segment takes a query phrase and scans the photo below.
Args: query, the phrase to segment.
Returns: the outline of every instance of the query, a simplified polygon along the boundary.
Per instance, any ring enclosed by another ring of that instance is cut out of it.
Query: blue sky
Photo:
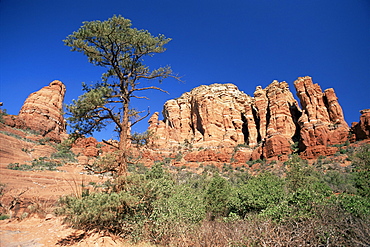
[[[0,0],[0,100],[9,114],[17,114],[27,96],[56,79],[60,80],[68,87],[64,103],[69,103],[81,94],[81,82],[92,83],[99,81],[103,70],[88,63],[86,57],[80,53],[72,52],[63,44],[62,40],[81,26],[83,21],[105,20],[116,14],[132,20],[133,27],[149,30],[153,35],[162,34],[173,39],[167,46],[167,51],[147,60],[148,65],[153,68],[170,64],[174,71],[183,77],[184,83],[169,79],[164,81],[160,86],[170,94],[155,91],[148,93],[150,100],[141,100],[133,105],[139,109],[146,109],[149,105],[152,112],[161,111],[164,103],[169,99],[175,98],[199,85],[230,82],[235,84],[246,93],[252,95],[257,85],[265,87],[274,80],[287,81],[295,95],[293,84],[297,77],[309,75],[324,89],[334,87],[348,123],[359,120],[359,110],[370,107],[370,1],[366,0],[230,0],[190,0],[184,1],[162,0],[88,0],[66,0],[62,1],[44,0]],[[97,139],[115,137],[109,130],[96,135]],[[146,119],[133,130],[141,132],[148,128]]]

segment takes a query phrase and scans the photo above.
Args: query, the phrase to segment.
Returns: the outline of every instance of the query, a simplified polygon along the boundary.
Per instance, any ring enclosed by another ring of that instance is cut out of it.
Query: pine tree
[[[166,92],[160,88],[152,85],[141,87],[141,81],[162,80],[169,77],[179,79],[168,66],[152,70],[143,63],[145,57],[165,52],[164,46],[171,40],[163,35],[153,36],[146,30],[140,30],[131,27],[131,21],[120,16],[114,16],[105,21],[99,21],[83,22],[83,26],[64,40],[65,45],[70,46],[71,50],[80,52],[87,56],[90,63],[108,69],[102,76],[102,82],[91,86],[83,85],[85,93],[66,108],[71,117],[67,119],[74,130],[80,134],[90,134],[95,131],[99,131],[110,123],[114,123],[119,137],[119,144],[117,148],[119,153],[117,175],[124,175],[127,170],[127,148],[129,141],[130,131],[132,126],[149,115],[149,111],[141,118],[139,114],[144,112],[139,112],[129,106],[132,98],[147,98],[136,93],[151,89]]]

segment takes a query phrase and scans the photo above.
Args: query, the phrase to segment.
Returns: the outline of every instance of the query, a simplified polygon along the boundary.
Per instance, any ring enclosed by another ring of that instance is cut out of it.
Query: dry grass
[[[266,220],[255,218],[231,222],[213,221],[205,221],[196,229],[186,235],[178,235],[167,238],[168,242],[162,242],[161,244],[172,246],[200,246],[204,247],[219,246],[370,246],[370,221],[362,219],[355,218],[345,212],[324,210],[321,214],[314,218],[302,220],[292,220],[282,223],[277,223],[270,220]]]

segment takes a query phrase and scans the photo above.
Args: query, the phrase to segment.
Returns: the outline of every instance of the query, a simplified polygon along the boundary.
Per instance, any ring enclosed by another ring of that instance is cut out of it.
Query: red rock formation
[[[282,82],[274,81],[265,89],[267,93],[268,103],[269,119],[267,123],[267,130],[266,132],[268,136],[272,136],[279,135],[283,136],[288,139],[291,139],[296,133],[296,127],[297,116],[292,114],[293,113],[300,112],[300,110],[297,102],[290,91],[287,82]]]
[[[183,95],[176,100],[170,100],[165,103],[163,113],[165,118],[162,122],[158,120],[158,112],[149,119],[150,128],[156,137],[151,141],[159,147],[164,148],[184,142],[189,142],[196,146],[211,147],[234,147],[239,144],[247,144],[253,148],[261,141],[265,143],[276,143],[277,145],[268,145],[269,149],[265,148],[250,156],[254,157],[259,155],[263,158],[270,158],[270,154],[287,155],[291,153],[290,148],[293,139],[297,134],[297,121],[301,111],[286,82],[280,82],[274,81],[265,89],[257,87],[253,98],[238,90],[234,84],[215,84],[207,86],[201,86]],[[275,138],[276,134],[282,138]]]
[[[253,150],[252,149],[244,148],[240,148],[233,156],[234,162],[239,163],[245,164],[245,163],[251,159],[252,154]]]
[[[268,114],[269,118],[266,117],[267,123],[267,127],[265,140],[263,148],[263,157],[269,159],[277,159],[278,156],[282,160],[286,160],[288,155],[292,153],[291,147],[292,141],[297,132],[297,123],[298,117],[301,111],[289,88],[288,84],[285,82],[274,81],[265,89],[268,101]]]
[[[36,92],[32,93],[25,101],[18,115],[14,120],[16,128],[31,129],[39,132],[42,136],[47,137],[54,141],[60,142],[66,133],[66,129],[62,112],[63,101],[66,88],[62,82],[55,80],[45,87]]]
[[[254,95],[255,100],[254,104],[256,109],[257,109],[257,113],[259,125],[259,129],[258,129],[260,137],[260,140],[265,140],[267,128],[267,121],[268,99],[266,95],[266,90],[263,90],[261,86],[257,86]]]
[[[352,123],[352,126],[351,131],[354,133],[356,141],[357,140],[370,139],[370,109],[365,109],[360,111],[361,115],[360,117],[360,121],[358,123],[356,122]]]
[[[244,133],[247,129],[252,132],[256,133],[251,106],[251,97],[238,90],[236,86],[232,84],[215,84],[208,86],[201,86],[192,90],[191,92],[185,93],[179,98],[175,100],[170,100],[165,103],[163,113],[165,119],[162,121],[158,121],[158,113],[155,113],[149,120],[150,128],[156,137],[153,141],[160,147],[167,147],[171,145],[177,145],[180,143],[189,142],[197,146],[205,146],[209,147],[224,146],[232,146],[245,143],[245,137]],[[255,145],[256,141],[249,138],[251,145]],[[244,120],[249,121],[246,125]]]
[[[189,162],[207,162],[211,161],[222,162],[230,162],[231,158],[231,154],[227,152],[229,150],[215,150],[208,149],[204,150],[192,152],[191,152],[185,155],[184,159]]]
[[[72,146],[71,151],[77,155],[81,154],[88,157],[93,157],[98,156],[99,149],[97,147],[98,141],[93,137],[90,137],[86,138],[80,138],[74,142]]]
[[[255,149],[244,156],[253,159],[265,158],[285,160],[292,151],[291,145],[299,140],[299,149],[303,157],[312,158],[320,155],[331,154],[337,150],[330,146],[346,142],[349,128],[344,119],[343,113],[333,89],[328,89],[323,92],[318,84],[313,84],[311,77],[302,77],[297,79],[294,84],[303,109],[302,111],[293,96],[286,82],[274,81],[264,89],[258,85],[254,93],[254,97],[249,96],[242,92],[233,84],[216,84],[198,87],[176,99],[167,101],[163,109],[164,121],[158,120],[158,113],[154,114],[149,121],[150,129],[157,138],[151,140],[160,148],[164,149],[187,142],[199,147],[234,147],[239,144],[246,144]],[[188,159],[196,159],[200,154],[188,155]],[[236,156],[243,157],[242,153]]]
[[[313,84],[311,77],[299,77],[294,83],[295,87],[297,91],[297,95],[300,100],[303,110],[302,115],[298,122],[301,128],[300,133],[300,149],[302,152],[302,156],[309,158],[314,158],[320,155],[328,155],[334,153],[337,149],[329,147],[331,145],[344,143],[347,139],[349,129],[344,119],[343,113],[333,89],[328,89],[323,92],[318,84]]]
[[[291,140],[281,135],[276,135],[269,138],[267,139],[263,146],[263,154],[264,158],[268,159],[279,160],[286,160],[288,159],[288,155],[292,153],[291,147],[291,143],[288,141]]]

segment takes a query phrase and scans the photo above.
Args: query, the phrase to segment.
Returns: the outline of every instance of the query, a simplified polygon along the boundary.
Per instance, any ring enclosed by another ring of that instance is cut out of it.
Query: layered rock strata
[[[63,102],[66,89],[64,84],[56,79],[48,85],[28,96],[20,110],[19,115],[12,118],[9,118],[7,122],[15,127],[25,129],[31,129],[38,132],[43,136],[53,141],[60,142],[66,134],[66,126],[62,112],[63,106]]]
[[[301,77],[294,83],[302,106],[302,110],[291,92],[287,83],[274,81],[264,89],[258,85],[254,93],[254,97],[248,95],[241,91],[233,84],[221,84],[203,85],[183,94],[180,98],[167,101],[164,106],[163,112],[164,120],[158,120],[159,113],[153,114],[149,121],[149,129],[154,135],[151,141],[156,146],[163,149],[183,143],[189,143],[197,147],[233,147],[244,144],[255,150],[247,154],[252,159],[264,158],[271,159],[285,159],[293,151],[291,147],[294,142],[299,142],[300,150],[305,157],[309,158],[330,152],[330,145],[345,142],[348,132],[348,126],[344,120],[343,113],[333,89],[328,89],[323,92],[317,84],[313,84],[311,77]],[[193,159],[197,156],[187,157]]]

